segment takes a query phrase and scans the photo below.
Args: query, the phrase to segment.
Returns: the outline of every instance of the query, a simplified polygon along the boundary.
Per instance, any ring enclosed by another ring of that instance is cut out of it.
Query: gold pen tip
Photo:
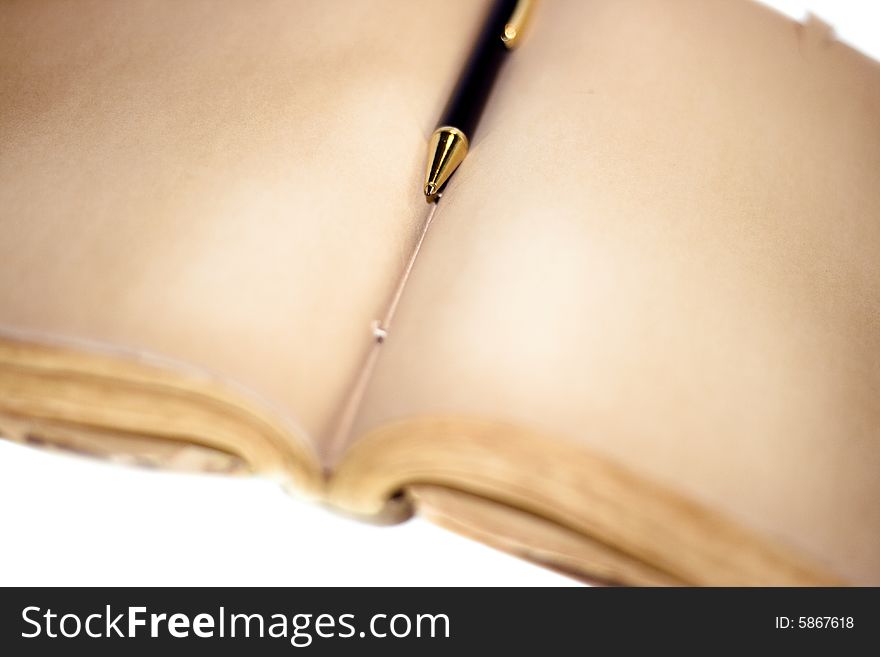
[[[436,129],[430,140],[428,151],[429,155],[424,178],[425,184],[423,190],[428,203],[435,202],[439,197],[441,189],[465,157],[468,149],[468,140],[464,133],[453,127],[446,126]]]

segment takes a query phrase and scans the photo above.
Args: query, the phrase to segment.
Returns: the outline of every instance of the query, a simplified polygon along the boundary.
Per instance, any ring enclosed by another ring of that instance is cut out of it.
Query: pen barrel
[[[516,5],[517,0],[496,0],[492,8],[471,54],[437,126],[454,126],[472,140],[477,124],[492,90],[500,68],[509,52],[501,39],[505,27]]]

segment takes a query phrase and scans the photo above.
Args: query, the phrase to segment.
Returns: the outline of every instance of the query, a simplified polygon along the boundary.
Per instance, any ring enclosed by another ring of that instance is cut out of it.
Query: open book
[[[293,490],[363,519],[394,521],[415,512],[510,551],[591,580],[637,584],[880,584],[880,65],[834,40],[819,22],[798,23],[742,0],[547,0],[537,6],[524,45],[508,58],[467,157],[440,200],[386,340],[377,343],[371,328],[387,307],[429,212],[422,191],[426,142],[488,7],[469,0],[354,0],[350,2],[194,0],[170,2],[4,2],[0,16],[0,431],[6,438],[147,465],[276,477]]]

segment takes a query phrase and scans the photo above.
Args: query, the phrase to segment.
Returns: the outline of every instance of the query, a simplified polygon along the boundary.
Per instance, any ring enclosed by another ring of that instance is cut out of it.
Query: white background
[[[0,441],[0,585],[571,585],[571,580],[452,534],[417,519],[396,527],[373,527],[339,517],[319,507],[291,498],[269,481],[179,475],[130,469],[87,460],[45,453]],[[880,60],[880,3],[839,0],[778,0],[764,2],[799,20],[808,9],[835,27],[838,37]]]

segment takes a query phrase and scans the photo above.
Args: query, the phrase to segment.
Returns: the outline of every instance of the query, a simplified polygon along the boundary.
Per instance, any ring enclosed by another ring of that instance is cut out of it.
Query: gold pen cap
[[[440,190],[463,160],[467,153],[469,144],[467,136],[457,128],[445,126],[437,129],[432,135],[429,146],[429,153],[426,171],[424,191],[426,201],[430,203],[436,200]]]
[[[508,49],[512,49],[520,45],[525,27],[530,20],[535,0],[519,0],[516,5],[512,14],[505,26],[501,39],[504,44]]]

